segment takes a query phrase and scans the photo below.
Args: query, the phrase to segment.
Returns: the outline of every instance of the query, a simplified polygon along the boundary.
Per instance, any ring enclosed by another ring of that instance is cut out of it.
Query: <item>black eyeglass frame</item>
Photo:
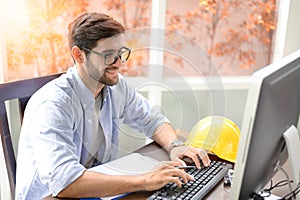
[[[126,62],[128,59],[131,53],[131,49],[127,47],[123,46],[124,47],[121,47],[118,51],[117,55],[114,57],[112,62],[111,63],[107,63],[107,56],[110,56],[105,53],[99,52],[88,48],[82,47],[82,49],[90,52],[100,56],[104,58],[104,63],[107,67],[108,66],[115,64],[120,57],[121,62]],[[122,50],[126,50],[127,53],[128,51],[128,55],[125,60],[122,60],[122,53],[126,52]]]

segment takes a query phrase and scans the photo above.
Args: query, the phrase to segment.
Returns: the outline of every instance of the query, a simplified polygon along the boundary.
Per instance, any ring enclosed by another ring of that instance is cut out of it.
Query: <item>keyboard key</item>
[[[232,168],[232,165],[228,164],[218,161],[212,161],[210,166],[206,167],[202,166],[200,170],[196,168],[194,169],[187,169],[186,172],[194,176],[195,180],[193,181],[189,181],[185,184],[183,184],[181,188],[177,187],[177,184],[171,183],[168,184],[162,188],[154,192],[151,196],[146,199],[149,200],[174,200],[172,199],[197,200],[201,199],[221,180],[222,180],[227,173],[228,170]]]

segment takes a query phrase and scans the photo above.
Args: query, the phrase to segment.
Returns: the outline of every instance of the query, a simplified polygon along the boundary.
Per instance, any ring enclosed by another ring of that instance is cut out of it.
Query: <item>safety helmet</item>
[[[192,146],[199,148],[203,148],[212,153],[223,159],[227,160],[231,162],[235,162],[238,149],[239,140],[240,134],[240,130],[236,124],[228,118],[221,116],[209,116],[200,120],[192,129],[189,134],[188,138],[185,143]]]

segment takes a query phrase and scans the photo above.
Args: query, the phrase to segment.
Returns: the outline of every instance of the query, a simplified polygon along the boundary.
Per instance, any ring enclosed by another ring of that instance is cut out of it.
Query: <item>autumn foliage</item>
[[[239,64],[240,68],[247,69],[253,67],[256,63],[256,52],[255,45],[263,45],[263,53],[266,57],[265,64],[269,64],[271,60],[273,33],[276,26],[275,22],[276,12],[276,1],[274,0],[267,1],[257,0],[235,0],[231,1],[223,0],[199,0],[197,6],[192,10],[181,15],[173,15],[170,13],[171,17],[169,17],[170,21],[168,27],[171,30],[183,30],[185,34],[190,36],[193,40],[203,45],[208,54],[208,59],[213,59],[217,60],[221,58],[223,59],[217,66],[221,68],[225,60],[235,60]],[[209,75],[209,68],[207,72]]]
[[[25,78],[44,75],[66,70],[72,64],[66,38],[68,23],[80,13],[85,12],[88,5],[88,0],[74,1],[71,2],[58,0],[47,0],[38,2],[34,0],[26,0],[29,16],[27,16],[29,20],[26,24],[20,24],[16,27],[13,28],[17,35],[18,36],[7,35],[8,74],[8,79],[14,79]]]
[[[192,42],[197,43],[204,47],[207,53],[207,59],[215,61],[220,69],[229,69],[232,63],[238,63],[239,67],[245,69],[249,69],[257,64],[257,50],[255,46],[259,45],[263,48],[262,52],[265,58],[264,64],[268,64],[271,60],[273,33],[276,27],[276,0],[271,0],[267,1],[263,0],[198,0],[196,6],[191,10],[185,13],[176,14],[169,10],[167,14],[167,22],[166,29],[170,32],[179,31],[186,35]],[[8,79],[24,78],[48,74],[66,70],[69,66],[73,64],[68,49],[66,36],[68,23],[76,16],[80,13],[88,11],[89,0],[73,1],[49,0],[36,2],[35,0],[26,0],[29,10],[29,22],[13,28],[16,34],[13,35],[7,34],[8,75]],[[147,0],[133,0],[129,1],[121,0],[103,0],[102,3],[110,15],[123,23],[127,30],[146,27],[150,27],[151,9],[151,1]],[[123,73],[128,73],[133,76],[141,75],[145,72],[130,69],[139,66],[143,66],[148,60],[148,52],[143,51],[139,52],[133,52],[132,57],[128,62],[127,68],[123,68]],[[129,40],[128,45],[133,48],[139,44],[138,38],[135,40]],[[174,65],[183,65],[182,61],[178,58],[172,58]],[[174,43],[174,49],[182,47],[184,44]],[[206,75],[210,74],[209,66],[207,66]]]

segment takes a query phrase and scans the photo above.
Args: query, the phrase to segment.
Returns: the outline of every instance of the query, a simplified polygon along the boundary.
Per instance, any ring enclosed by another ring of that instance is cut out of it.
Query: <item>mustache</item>
[[[121,67],[115,66],[108,66],[110,67],[106,67],[105,70],[117,70]]]

